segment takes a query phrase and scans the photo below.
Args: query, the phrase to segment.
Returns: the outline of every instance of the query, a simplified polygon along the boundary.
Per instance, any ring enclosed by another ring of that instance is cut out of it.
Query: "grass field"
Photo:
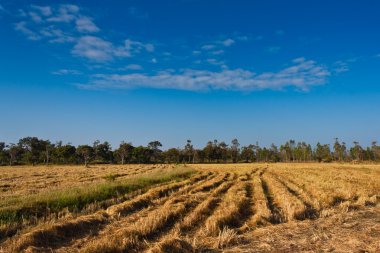
[[[296,252],[300,251],[317,252],[324,251],[347,252],[380,252],[380,165],[318,164],[198,164],[185,166],[177,165],[129,165],[123,166],[99,165],[88,168],[77,166],[27,167],[0,167],[0,234],[1,238],[0,252],[167,252]]]

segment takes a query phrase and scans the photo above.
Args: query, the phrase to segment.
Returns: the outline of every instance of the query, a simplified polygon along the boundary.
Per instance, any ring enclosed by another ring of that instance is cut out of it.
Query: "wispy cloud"
[[[50,17],[47,20],[47,21],[52,22],[59,22],[68,23],[76,20],[77,18],[77,14],[78,14],[80,9],[78,6],[69,4],[64,4],[66,5],[61,5],[57,11]]]
[[[79,32],[97,32],[100,30],[93,22],[89,17],[81,17],[76,20],[76,27]]]
[[[20,11],[23,20],[15,24],[15,29],[25,35],[28,39],[35,40],[47,39],[52,43],[73,42],[75,37],[81,36],[75,33],[78,32],[83,35],[83,33],[92,33],[100,31],[91,18],[82,14],[79,7],[75,5],[65,5],[61,5],[56,8],[53,8],[49,6],[44,6],[32,5],[28,8]]]
[[[36,10],[40,12],[40,14],[47,17],[47,16],[51,16],[52,14],[52,8],[49,6],[42,6],[32,5],[31,7]]]
[[[143,43],[139,41],[135,41],[130,39],[126,39],[128,40],[125,40],[125,46],[126,50],[130,51],[132,53],[139,53],[143,50],[144,50],[148,52],[153,52],[154,50],[155,49],[153,44],[149,43]]]
[[[350,70],[348,63],[344,61],[337,61],[334,63],[334,67],[333,72],[338,74],[341,73],[346,72]]]
[[[282,30],[277,30],[276,29],[275,34],[281,36],[285,34],[286,33]]]
[[[278,53],[281,49],[281,47],[277,46],[269,46],[271,47],[267,47],[266,50],[268,53]]]
[[[83,14],[79,6],[70,4],[64,4],[56,7],[32,5],[28,8],[20,11],[23,20],[15,24],[15,29],[23,34],[30,40],[41,40],[45,39],[51,43],[65,43],[69,42],[74,43],[73,47],[71,51],[72,55],[84,58],[92,61],[103,62],[111,61],[116,58],[130,57],[143,51],[151,53],[155,50],[154,44],[127,39],[120,45],[116,45],[112,41],[105,39],[100,35],[96,36],[92,34],[101,32],[99,27],[94,23],[93,18]]]
[[[225,63],[224,61],[213,58],[210,58],[206,59],[206,62],[210,63],[208,64],[217,65],[224,65]]]
[[[2,14],[9,14],[9,12],[1,3],[0,6],[0,17],[4,15]]]
[[[40,35],[29,28],[27,27],[27,23],[24,21],[22,21],[15,24],[15,30],[20,32],[24,34],[27,38],[27,39],[32,40],[37,40],[41,39],[41,37]]]
[[[208,44],[204,45],[200,48],[203,50],[210,50],[215,48],[216,46],[212,44]]]
[[[223,40],[218,40],[205,44],[201,46],[201,49],[206,51],[222,47],[228,47],[232,46],[236,42],[234,39],[228,38]],[[240,36],[240,40],[246,40],[247,38],[248,37],[244,37]]]
[[[227,39],[220,42],[225,46],[228,47],[234,44],[235,42],[236,41],[230,38]]]
[[[216,55],[220,55],[224,53],[226,51],[222,50],[218,50],[211,52],[211,54]]]
[[[123,47],[116,47],[110,42],[98,37],[94,36],[82,36],[78,41],[72,50],[72,54],[77,56],[86,58],[90,60],[101,62],[105,61],[109,61],[116,57],[129,57],[131,56],[130,52]]]
[[[142,70],[143,68],[141,65],[137,64],[130,64],[120,69],[121,70]]]
[[[118,74],[100,74],[94,75],[89,83],[82,84],[78,84],[78,87],[84,89],[127,89],[139,87],[147,87],[161,89],[173,89],[194,91],[211,90],[226,90],[247,91],[268,89],[279,90],[289,87],[304,91],[308,90],[313,86],[325,84],[330,73],[326,67],[318,64],[315,61],[299,58],[292,61],[292,66],[283,69],[277,72],[268,72],[259,74],[243,69],[225,69],[215,72],[207,70],[184,69],[177,71],[162,71],[153,75],[145,74],[128,74],[124,75]]]
[[[347,59],[335,61],[332,65],[332,72],[336,74],[338,74],[350,71],[351,65],[355,63],[362,58],[360,57],[352,57]]]
[[[69,69],[59,69],[61,70],[53,71],[52,74],[57,75],[79,75],[83,73],[77,70]]]
[[[128,12],[129,16],[130,16],[137,19],[147,19],[149,18],[149,14],[145,11],[142,10],[135,7],[130,7],[129,9],[128,7]]]

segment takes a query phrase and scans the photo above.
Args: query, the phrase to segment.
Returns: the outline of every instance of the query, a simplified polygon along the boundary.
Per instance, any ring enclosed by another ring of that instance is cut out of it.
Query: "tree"
[[[240,150],[239,149],[240,144],[239,143],[237,139],[236,138],[231,141],[232,146],[231,144],[231,156],[233,163],[236,163],[238,161],[239,153]]]
[[[213,144],[210,140],[203,149],[205,156],[209,163],[210,162],[213,160],[213,153],[214,147],[213,149]]]
[[[378,146],[376,141],[372,141],[371,151],[372,151],[375,162],[376,161],[380,158],[380,146]]]
[[[356,141],[352,142],[354,143],[354,148],[353,146],[350,150],[350,154],[352,158],[358,161],[361,161],[363,157],[363,151],[364,151],[362,147],[358,144],[360,143]]]
[[[131,160],[132,156],[132,152],[134,148],[131,143],[127,143],[123,141],[119,146],[119,147],[116,151],[115,149],[115,154],[116,154],[120,157],[122,165],[123,163],[124,165],[126,158],[129,162]]]
[[[10,166],[11,166],[20,159],[21,156],[23,152],[23,149],[18,145],[16,145],[12,143],[9,146],[8,152],[9,156],[9,162]]]
[[[23,157],[24,157],[25,162],[34,165],[40,161],[40,158],[43,151],[44,153],[45,147],[45,146],[42,140],[40,140],[36,137],[26,137],[21,139],[20,139],[18,144],[24,151]]]
[[[0,165],[6,164],[7,162],[7,153],[5,149],[6,145],[5,146],[5,142],[0,142]]]
[[[335,160],[342,161],[344,161],[346,154],[346,147],[344,141],[341,145],[340,143],[338,139],[339,138],[335,138],[334,147],[334,156]]]
[[[229,152],[228,145],[223,141],[222,141],[215,147],[216,149],[216,153],[219,160],[220,158],[223,162],[227,162],[229,156]]]
[[[180,151],[176,148],[172,148],[168,149],[165,153],[164,151],[165,160],[169,163],[179,163],[180,155]]]
[[[106,140],[104,143],[100,143],[99,139],[98,141],[97,139],[93,144],[94,156],[95,162],[98,163],[108,163],[112,162],[113,156],[111,146]]]
[[[148,163],[152,162],[151,158],[153,154],[152,155],[153,151],[151,148],[144,147],[142,146],[138,146],[133,149],[133,154],[132,154],[134,161],[134,162],[139,163]]]
[[[88,165],[89,161],[93,158],[94,154],[94,148],[88,145],[79,145],[76,150],[76,152],[83,160],[86,168]]]
[[[270,148],[270,159],[272,162],[276,162],[280,161],[281,158],[280,157],[279,150],[278,152],[278,147],[274,144],[272,144]],[[311,146],[310,148],[310,154],[311,152]]]
[[[150,152],[151,156],[152,159],[148,159],[156,163],[160,160],[160,156],[162,152],[159,148],[159,147],[163,147],[162,146],[161,142],[157,141],[153,141],[148,143],[148,148],[153,152]]]
[[[44,140],[46,141],[41,141],[41,143],[44,148],[43,152],[42,152],[44,157],[44,161],[47,166],[49,164],[51,155],[54,150],[55,146],[54,144],[50,144],[52,143],[48,140]]]
[[[254,160],[254,154],[253,145],[251,144],[247,146],[243,146],[241,152],[241,157],[246,163],[251,162],[255,161]]]
[[[55,147],[52,154],[53,158],[53,159],[56,163],[67,164],[71,163],[75,163],[77,159],[76,154],[76,147],[72,145],[69,143],[65,145],[62,145],[62,141],[55,143]]]
[[[193,146],[191,142],[192,141],[188,139],[186,144],[184,148],[184,154],[187,158],[187,162],[190,163],[190,162],[194,163],[194,150]]]
[[[330,162],[331,160],[331,155],[330,148],[329,144],[327,144],[321,145],[318,141],[315,152],[315,156],[318,162]]]

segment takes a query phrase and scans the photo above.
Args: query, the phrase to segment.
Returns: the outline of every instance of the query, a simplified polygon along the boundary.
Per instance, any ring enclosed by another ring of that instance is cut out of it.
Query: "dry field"
[[[209,164],[183,166],[163,165],[94,166],[90,168],[74,166],[0,168],[0,237],[0,252],[163,252],[380,252],[380,165],[304,164],[237,164],[219,165]]]

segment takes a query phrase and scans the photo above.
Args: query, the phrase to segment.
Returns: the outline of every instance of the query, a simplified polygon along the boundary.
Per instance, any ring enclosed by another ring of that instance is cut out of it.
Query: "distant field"
[[[286,252],[305,251],[380,252],[380,165],[312,164],[280,164],[241,164],[151,165],[99,165],[86,168],[80,166],[0,167],[0,234],[1,238],[0,252],[94,252]]]

